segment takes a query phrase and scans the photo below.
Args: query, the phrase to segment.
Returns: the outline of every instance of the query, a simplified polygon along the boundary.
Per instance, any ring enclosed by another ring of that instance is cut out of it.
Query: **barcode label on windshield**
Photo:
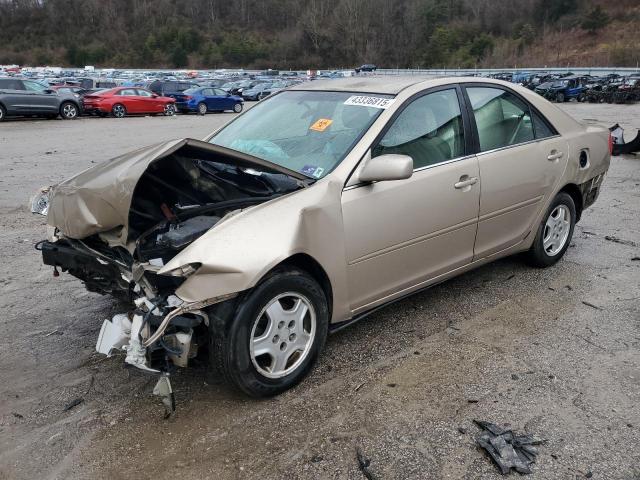
[[[383,109],[387,109],[389,107],[394,103],[395,99],[384,98],[371,96],[351,96],[343,103],[346,105],[363,106]]]

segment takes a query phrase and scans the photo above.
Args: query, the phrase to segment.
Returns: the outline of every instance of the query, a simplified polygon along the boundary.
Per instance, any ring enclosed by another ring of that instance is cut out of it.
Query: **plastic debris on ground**
[[[535,460],[538,452],[535,446],[544,443],[545,440],[533,438],[533,435],[518,435],[511,430],[503,428],[499,426],[489,422],[473,420],[482,430],[476,441],[483,449],[487,451],[504,476],[514,469],[520,473],[527,474],[532,472],[531,467]]]
[[[638,152],[640,151],[640,129],[637,133],[635,138],[629,142],[625,142],[624,137],[624,129],[618,124],[616,124],[609,128],[611,133],[613,144],[612,155],[617,156],[623,154],[628,154]]]

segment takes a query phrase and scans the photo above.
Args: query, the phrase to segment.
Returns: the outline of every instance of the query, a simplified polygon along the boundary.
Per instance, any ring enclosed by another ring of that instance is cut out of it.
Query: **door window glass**
[[[376,147],[372,150],[372,156],[379,156],[385,154],[402,154],[412,157],[415,169],[420,168],[456,158],[464,155],[464,144],[463,123],[457,95],[455,88],[436,92],[422,96],[414,101],[402,111]]]
[[[43,93],[46,88],[46,87],[41,84],[37,82],[25,80],[23,80],[23,83],[27,90],[32,91],[38,92],[39,93]]]
[[[137,96],[136,90],[134,89],[125,89],[120,91],[120,95],[123,96]]]
[[[548,124],[541,116],[534,112],[532,112],[532,117],[534,126],[535,134],[535,138],[538,139],[550,137],[555,135],[555,133]]]
[[[151,97],[152,95],[151,93],[145,90],[139,89],[137,91],[139,96],[146,97]]]
[[[17,90],[25,90],[24,86],[20,80],[10,79],[0,79],[0,89]]]
[[[226,96],[227,92],[221,89],[214,89],[215,95]]]
[[[486,151],[530,141],[534,139],[532,124],[528,105],[510,92],[498,88],[484,87],[468,87],[467,91],[472,106],[477,127],[481,151]]]

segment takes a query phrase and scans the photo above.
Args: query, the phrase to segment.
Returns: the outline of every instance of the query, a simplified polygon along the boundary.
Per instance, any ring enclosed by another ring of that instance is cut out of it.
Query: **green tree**
[[[610,19],[608,15],[602,8],[600,5],[597,5],[584,15],[581,22],[581,28],[587,31],[591,34],[595,34],[609,23]]]

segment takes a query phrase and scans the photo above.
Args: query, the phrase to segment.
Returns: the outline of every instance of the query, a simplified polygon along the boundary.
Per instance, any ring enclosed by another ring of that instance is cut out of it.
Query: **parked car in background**
[[[558,262],[569,248],[576,223],[598,197],[610,163],[611,139],[608,128],[582,124],[525,87],[494,80],[462,77],[431,79],[393,77],[318,81],[293,87],[272,95],[202,141],[193,139],[174,140],[144,148],[87,170],[55,186],[34,200],[35,211],[48,210],[49,240],[38,243],[44,263],[82,279],[88,290],[130,299],[132,309],[103,322],[96,350],[104,354],[125,348],[124,364],[166,375],[175,367],[186,367],[199,352],[210,355],[208,362],[243,392],[258,397],[274,395],[293,387],[311,370],[325,344],[327,334],[363,318],[384,305],[505,256],[523,253],[532,265],[547,268]]]
[[[0,122],[11,116],[42,116],[50,118],[55,118],[59,116],[67,120],[76,118],[81,114],[82,108],[79,95],[69,92],[59,92],[34,80],[15,78],[0,78]]]
[[[243,108],[243,97],[235,96],[219,88],[203,87],[195,87],[175,95],[177,110],[183,113],[194,112],[204,115],[209,112],[219,112],[231,110],[239,114]]]
[[[263,99],[271,94],[286,88],[287,84],[283,82],[276,82],[272,83],[264,83],[258,84],[250,88],[243,90],[242,94],[242,98],[246,100],[258,101]]]
[[[541,95],[548,100],[555,101],[560,103],[574,99],[579,101],[583,101],[585,92],[586,91],[584,78],[582,77],[573,76],[560,79],[542,84],[535,88],[535,92]]]
[[[249,89],[254,87],[260,84],[268,82],[264,80],[241,80],[243,81],[235,82],[228,91],[233,95],[241,95],[245,89]]]
[[[196,82],[190,81],[168,80],[155,80],[148,84],[146,88],[159,96],[168,97],[173,97],[178,94],[180,94],[186,90],[192,88],[199,86]]]
[[[122,87],[99,91],[91,94],[85,95],[83,99],[84,110],[88,113],[92,113],[101,116],[105,116],[112,115],[117,118],[121,118],[128,115],[141,114],[162,114],[170,116],[176,114],[175,99],[173,98],[160,96],[144,88]]]
[[[357,73],[364,72],[373,72],[377,70],[377,66],[373,64],[364,64],[359,67],[355,68],[355,72]]]

